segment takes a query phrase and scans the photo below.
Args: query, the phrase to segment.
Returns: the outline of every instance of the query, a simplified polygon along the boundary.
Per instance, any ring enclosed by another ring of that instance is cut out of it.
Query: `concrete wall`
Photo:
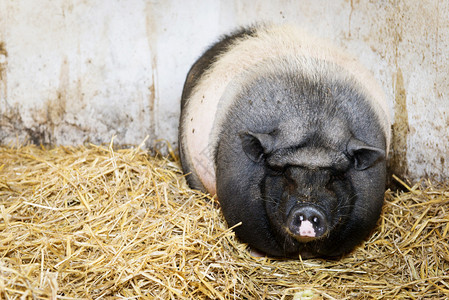
[[[166,139],[176,147],[179,101],[185,76],[191,64],[217,36],[239,26],[263,20],[298,24],[316,35],[327,38],[356,55],[375,75],[383,86],[390,102],[391,114],[394,121],[394,136],[391,161],[396,173],[414,179],[422,177],[435,177],[440,180],[449,179],[449,1],[422,0],[373,1],[351,0],[258,1],[246,0],[152,0],[39,0],[0,0],[0,144],[30,140],[36,143],[79,144],[87,141],[97,143],[109,142],[114,134],[116,144],[139,144],[149,134],[149,147],[155,139]]]

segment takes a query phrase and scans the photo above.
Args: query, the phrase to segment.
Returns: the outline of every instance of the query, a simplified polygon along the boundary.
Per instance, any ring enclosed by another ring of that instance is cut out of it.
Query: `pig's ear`
[[[242,132],[239,134],[242,144],[242,148],[245,153],[252,161],[256,162],[260,162],[264,159],[264,154],[271,153],[274,143],[274,139],[272,135],[264,133],[254,133],[247,131],[249,132]]]
[[[347,151],[350,156],[354,158],[354,168],[357,170],[364,170],[372,166],[377,160],[385,157],[385,151],[379,148],[374,147],[370,146],[363,142],[352,137],[347,144]]]

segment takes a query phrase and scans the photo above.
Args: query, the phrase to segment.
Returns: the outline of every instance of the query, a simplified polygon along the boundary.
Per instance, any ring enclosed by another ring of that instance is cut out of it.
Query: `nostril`
[[[319,222],[319,217],[315,216],[312,220],[313,224],[318,225],[319,225],[320,221]]]

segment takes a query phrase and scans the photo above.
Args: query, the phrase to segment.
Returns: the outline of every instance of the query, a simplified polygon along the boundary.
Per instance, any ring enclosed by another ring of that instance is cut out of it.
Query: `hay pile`
[[[61,147],[50,149],[28,146],[17,148],[0,148],[0,299],[34,299],[123,298],[132,299],[147,298],[170,299],[309,299],[380,298],[441,299],[449,296],[449,188],[447,184],[433,185],[428,182],[408,188],[408,192],[397,195],[388,192],[383,214],[377,229],[369,240],[345,258],[338,261],[253,258],[226,226],[216,202],[207,196],[189,189],[175,160],[151,157],[139,148],[123,150],[91,145],[87,147]]]

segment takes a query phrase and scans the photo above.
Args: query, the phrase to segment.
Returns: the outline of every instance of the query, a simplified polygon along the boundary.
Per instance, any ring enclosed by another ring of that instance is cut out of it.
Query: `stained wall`
[[[206,47],[220,35],[238,26],[264,21],[296,23],[316,35],[327,38],[357,56],[373,73],[383,86],[390,104],[390,113],[393,120],[393,142],[390,162],[395,173],[413,180],[423,177],[449,180],[449,1],[392,0],[376,1],[339,0],[271,1],[231,0],[186,1],[108,0],[89,1],[83,0],[0,0],[0,144],[22,143],[26,142],[73,145],[89,142],[108,143],[115,136],[115,144],[139,144],[149,135],[146,145],[150,147],[159,139],[167,140],[176,148],[180,96],[185,76],[190,66]]]

